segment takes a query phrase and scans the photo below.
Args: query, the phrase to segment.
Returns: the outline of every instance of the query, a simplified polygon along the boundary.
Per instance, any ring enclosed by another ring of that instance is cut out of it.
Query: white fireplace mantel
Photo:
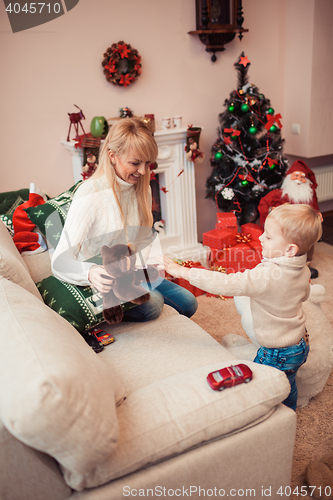
[[[155,132],[154,137],[158,146],[157,168],[155,172],[158,176],[160,185],[167,189],[167,193],[160,191],[161,208],[162,218],[165,222],[164,229],[160,233],[160,240],[163,253],[173,258],[205,262],[207,255],[206,248],[198,242],[197,231],[195,182],[195,167],[193,162],[187,160],[185,155],[186,135],[187,128],[177,128],[166,130],[159,130]],[[75,149],[75,142],[61,141],[65,148],[71,153],[74,183],[83,178],[81,177],[83,158],[83,153],[81,149]],[[184,172],[177,177],[183,168]]]

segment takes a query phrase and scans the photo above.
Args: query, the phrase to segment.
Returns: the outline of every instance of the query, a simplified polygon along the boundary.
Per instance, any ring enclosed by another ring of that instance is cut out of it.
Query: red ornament
[[[239,174],[238,178],[239,177],[243,182],[245,180],[251,182],[255,182],[254,178],[253,177],[250,173],[246,173],[248,174],[243,175],[245,174]]]
[[[269,167],[271,167],[275,164],[278,164],[278,161],[276,160],[270,159],[272,158],[267,158],[268,163]]]
[[[267,122],[265,126],[265,127],[268,131],[274,123],[275,121],[281,130],[282,126],[282,125],[280,121],[280,118],[282,118],[281,114],[276,114],[278,115],[268,115],[267,118]]]
[[[224,132],[229,133],[231,133],[232,136],[239,136],[241,132],[238,130],[231,128],[227,129],[224,129]]]

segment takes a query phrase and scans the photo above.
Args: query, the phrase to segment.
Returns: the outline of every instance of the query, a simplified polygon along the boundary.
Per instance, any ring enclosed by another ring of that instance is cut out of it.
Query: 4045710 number
[[[22,6],[18,3],[8,3],[10,4],[6,7],[6,11],[11,14],[13,13],[16,14],[22,13],[31,14],[39,14],[43,12],[43,9],[50,14],[52,13],[59,14],[61,10],[61,3],[26,3]]]
[[[296,496],[308,496],[317,498],[321,498],[323,499],[331,497],[332,489],[330,486],[323,487],[319,486],[303,486],[299,487],[297,486],[293,489],[289,486],[282,487],[281,485],[276,494],[282,497],[290,497],[291,495]]]

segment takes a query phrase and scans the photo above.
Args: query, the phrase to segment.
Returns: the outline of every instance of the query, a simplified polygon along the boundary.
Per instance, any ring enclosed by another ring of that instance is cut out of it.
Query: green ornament
[[[272,164],[267,167],[271,170],[273,170],[275,168],[276,164]]]
[[[246,180],[243,180],[241,183],[242,186],[246,186],[250,183]]]
[[[265,98],[264,94],[260,93],[262,94],[259,94],[259,99],[261,100]]]
[[[219,160],[223,158],[223,154],[222,151],[218,151],[214,154],[216,155],[214,156],[216,160]]]
[[[278,128],[277,129],[276,125],[272,125],[269,130],[269,131],[273,133],[277,132]]]
[[[231,104],[228,108],[229,112],[231,112],[231,113],[235,111],[235,107],[234,104]]]
[[[250,108],[249,108],[248,104],[244,103],[241,105],[241,111],[245,113],[246,112],[248,112]]]
[[[92,119],[90,127],[90,131],[93,137],[102,137],[100,138],[106,137],[108,130],[108,124],[106,119],[102,116],[97,116]]]
[[[268,114],[273,115],[274,113],[274,109],[271,107],[270,107],[267,112]]]
[[[231,135],[231,139],[235,141],[236,140],[238,139],[238,136],[234,135]]]
[[[251,126],[249,129],[249,133],[252,135],[255,135],[257,132],[257,128],[255,126]]]

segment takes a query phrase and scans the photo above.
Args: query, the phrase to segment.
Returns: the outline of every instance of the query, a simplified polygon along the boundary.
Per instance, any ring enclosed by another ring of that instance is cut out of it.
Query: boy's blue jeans
[[[291,389],[289,396],[282,403],[296,411],[297,403],[297,395],[296,374],[301,365],[305,363],[307,359],[309,351],[309,347],[303,337],[298,344],[283,348],[272,348],[260,347],[254,360],[257,363],[271,366],[283,371],[284,371],[287,376],[290,383]]]

